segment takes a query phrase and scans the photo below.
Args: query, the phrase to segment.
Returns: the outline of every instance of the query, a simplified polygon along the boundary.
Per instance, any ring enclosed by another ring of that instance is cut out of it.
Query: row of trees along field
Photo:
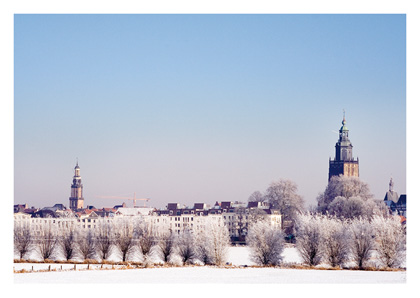
[[[22,259],[35,253],[43,260],[53,259],[58,260],[73,260],[77,261],[98,259],[104,261],[117,258],[121,261],[134,261],[146,264],[153,262],[167,262],[187,264],[198,260],[206,264],[221,265],[225,263],[230,241],[229,232],[226,226],[214,221],[209,221],[202,232],[193,234],[188,229],[179,234],[168,231],[158,235],[154,232],[152,224],[144,222],[139,219],[134,220],[130,218],[121,218],[116,220],[100,222],[98,229],[85,229],[76,225],[68,228],[58,227],[48,222],[40,225],[41,235],[34,236],[29,225],[15,225],[14,232],[14,239],[15,253]]]
[[[399,218],[392,216],[383,202],[374,200],[367,184],[354,177],[339,176],[331,179],[324,192],[318,196],[318,206],[305,211],[303,198],[297,194],[297,186],[294,182],[282,179],[269,185],[265,193],[255,192],[250,196],[249,201],[268,202],[282,214],[285,225],[283,230],[271,226],[264,213],[251,217],[247,240],[251,259],[258,265],[281,265],[286,235],[291,234],[295,235],[296,247],[304,263],[313,266],[323,263],[333,266],[366,268],[373,257],[385,267],[398,267],[405,263],[405,249],[406,237],[405,226],[401,225]],[[35,252],[44,260],[49,259],[94,259],[107,260],[112,256],[124,261],[135,260],[145,263],[159,261],[185,264],[199,261],[205,264],[223,265],[226,261],[230,242],[229,232],[225,224],[209,221],[202,233],[192,233],[187,230],[181,233],[155,233],[152,225],[143,221],[121,218],[122,219],[100,222],[98,228],[92,230],[74,226],[57,230],[57,226],[46,224],[41,226],[41,236],[34,236],[29,226],[15,224],[14,238],[15,252],[22,259]]]
[[[283,217],[284,228],[282,233],[291,234],[296,237],[296,247],[304,263],[313,266],[324,263],[334,267],[354,266],[360,268],[365,268],[373,258],[380,262],[375,264],[384,267],[398,267],[405,264],[406,238],[406,230],[399,216],[390,215],[388,208],[383,201],[374,199],[367,184],[356,177],[334,176],[329,182],[324,192],[319,194],[317,198],[318,205],[305,210],[302,197],[297,194],[297,185],[289,180],[281,180],[271,183],[264,194],[258,191],[251,194],[248,201],[268,202],[275,208],[279,209]],[[247,241],[251,249],[252,258],[256,263],[264,265],[278,265],[282,262],[283,240],[285,235],[271,229],[262,222],[250,228]]]

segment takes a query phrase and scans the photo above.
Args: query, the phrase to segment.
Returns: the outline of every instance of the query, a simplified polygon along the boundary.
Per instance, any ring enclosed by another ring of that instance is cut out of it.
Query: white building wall
[[[79,227],[82,229],[97,229],[101,223],[112,223],[117,225],[119,221],[124,221],[132,223],[134,225],[141,222],[146,222],[152,225],[154,229],[154,234],[157,236],[170,231],[177,233],[187,229],[196,232],[204,231],[206,224],[211,221],[216,222],[220,225],[224,225],[228,227],[231,236],[238,236],[239,226],[239,221],[238,214],[233,213],[210,214],[206,216],[198,214],[184,214],[176,216],[161,215],[129,216],[103,217],[86,218],[31,218],[15,216],[15,225],[21,225],[30,227],[38,236],[41,230],[41,225],[47,224],[59,228]],[[276,215],[270,214],[267,218],[272,225],[281,228],[281,215]],[[243,215],[242,224],[246,228],[248,228],[248,215]]]

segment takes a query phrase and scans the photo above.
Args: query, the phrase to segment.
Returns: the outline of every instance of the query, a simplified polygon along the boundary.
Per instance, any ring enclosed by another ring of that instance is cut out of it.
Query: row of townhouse
[[[112,218],[87,218],[65,217],[61,218],[59,217],[55,218],[51,217],[41,218],[34,218],[25,216],[15,215],[14,222],[15,227],[25,227],[30,229],[34,236],[42,236],[43,231],[45,231],[45,227],[51,228],[53,233],[57,234],[63,229],[77,228],[86,229],[94,229],[98,228],[101,223],[112,223]]]
[[[232,242],[237,243],[243,243],[248,232],[249,226],[251,222],[263,219],[268,220],[271,225],[279,229],[282,229],[282,217],[279,211],[271,208],[269,204],[260,202],[250,202],[246,204],[237,202],[218,202],[212,207],[202,203],[197,203],[192,207],[181,206],[177,203],[169,203],[166,209],[159,210],[155,210],[150,218],[154,226],[160,231],[169,229],[176,233],[180,233],[183,229],[188,229],[194,232],[204,229],[205,225],[210,221],[216,222],[220,225],[227,226]]]
[[[233,243],[243,243],[247,234],[250,223],[263,218],[269,221],[271,225],[281,229],[282,227],[282,217],[278,210],[273,210],[267,203],[251,202],[247,204],[235,202],[217,202],[213,207],[203,203],[197,203],[192,207],[186,207],[176,203],[168,204],[167,208],[158,210],[153,208],[142,208],[144,207],[132,208],[122,207],[113,212],[111,216],[102,216],[93,210],[86,209],[80,212],[70,213],[63,217],[61,212],[59,216],[35,217],[19,212],[15,214],[15,225],[30,225],[35,235],[40,235],[42,230],[42,226],[46,224],[58,229],[62,228],[77,227],[84,229],[97,229],[101,223],[111,223],[115,225],[120,221],[130,222],[134,225],[143,221],[152,225],[155,236],[168,231],[179,233],[184,230],[189,230],[195,233],[203,231],[209,222],[214,222],[220,225],[225,225],[228,229]]]

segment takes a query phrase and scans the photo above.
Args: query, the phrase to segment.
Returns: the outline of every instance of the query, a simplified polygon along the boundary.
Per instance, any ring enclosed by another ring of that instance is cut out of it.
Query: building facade
[[[211,222],[226,226],[228,228],[232,243],[245,243],[245,239],[247,235],[250,224],[258,220],[267,220],[272,226],[282,230],[282,217],[279,210],[270,208],[270,205],[256,202],[250,202],[246,203],[225,201],[227,202],[217,202],[213,207],[203,203],[195,203],[193,207],[189,207],[181,206],[177,203],[170,203],[165,210],[155,210],[149,218],[155,227],[162,231],[171,231],[175,233],[179,233],[186,229],[196,233],[200,231],[204,231],[206,225]]]
[[[349,131],[346,125],[345,117],[343,117],[342,126],[339,132],[339,139],[335,146],[335,157],[332,161],[330,157],[329,166],[329,181],[332,176],[337,176],[341,175],[348,176],[359,177],[359,159],[354,160],[352,150],[353,146],[349,139]]]

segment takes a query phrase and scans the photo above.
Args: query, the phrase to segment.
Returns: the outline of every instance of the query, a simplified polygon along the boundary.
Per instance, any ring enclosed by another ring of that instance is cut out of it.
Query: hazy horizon
[[[213,205],[217,201],[246,201],[255,190],[264,192],[271,182],[281,178],[294,180],[307,205],[314,205],[316,196],[325,189],[328,181],[328,158],[333,158],[344,109],[355,158],[359,157],[360,179],[368,184],[376,199],[383,199],[391,176],[394,181],[394,190],[401,194],[406,193],[406,15],[364,15],[15,15],[14,42],[14,183],[15,203],[38,207],[51,206],[57,202],[69,206],[70,187],[77,158],[80,167],[86,206],[111,207],[124,201],[100,199],[96,196],[133,196],[151,198],[150,205],[160,208],[173,201],[190,206],[197,201]]]

